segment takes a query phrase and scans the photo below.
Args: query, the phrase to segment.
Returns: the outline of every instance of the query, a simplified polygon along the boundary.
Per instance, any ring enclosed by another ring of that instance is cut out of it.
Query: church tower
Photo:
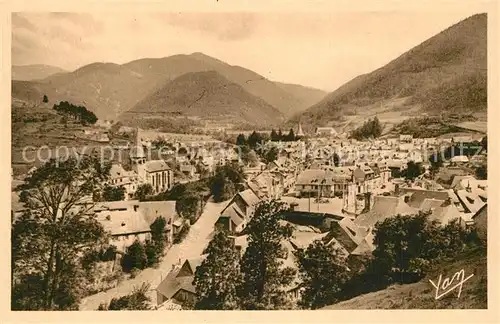
[[[132,167],[133,170],[137,172],[140,177],[141,177],[142,172],[141,172],[146,161],[146,157],[142,143],[141,139],[140,138],[139,128],[136,128],[136,135],[135,144],[131,147],[130,152],[130,159]]]
[[[298,123],[298,129],[296,135],[297,138],[301,138],[304,137],[304,133],[302,129],[300,121]]]

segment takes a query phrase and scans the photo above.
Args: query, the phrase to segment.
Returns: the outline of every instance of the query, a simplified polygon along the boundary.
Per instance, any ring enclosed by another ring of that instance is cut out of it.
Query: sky
[[[92,62],[110,62],[121,64],[140,58],[164,57],[177,54],[204,53],[233,65],[239,65],[254,71],[271,80],[304,85],[332,91],[358,75],[370,72],[386,64],[408,50],[443,30],[478,12],[463,10],[440,12],[418,11],[394,12],[281,12],[126,12],[58,13],[24,12],[12,14],[12,65],[44,64],[56,66],[71,71]]]

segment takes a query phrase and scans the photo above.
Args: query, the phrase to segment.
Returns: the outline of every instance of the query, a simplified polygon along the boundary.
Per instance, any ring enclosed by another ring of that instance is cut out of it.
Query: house
[[[401,134],[399,138],[399,142],[402,143],[412,143],[413,141],[413,135],[409,134]]]
[[[474,222],[474,226],[476,230],[478,236],[482,241],[486,241],[487,239],[487,204],[486,204],[480,208],[474,215],[472,219]]]
[[[151,233],[150,226],[144,218],[143,214],[137,211],[137,208],[130,209],[126,208],[124,209],[112,208],[99,210],[99,206],[95,210],[97,217],[97,219],[101,224],[106,232],[110,233],[111,237],[111,244],[116,246],[118,251],[125,252],[127,247],[133,244],[135,240],[137,240],[143,243],[151,237]]]
[[[108,185],[114,187],[125,187],[125,199],[129,199],[132,198],[138,187],[140,183],[139,182],[138,174],[133,171],[127,171],[123,168],[121,164],[113,163],[110,169],[110,175]]]
[[[332,172],[319,169],[308,169],[301,172],[298,176],[295,185],[295,191],[301,196],[316,196],[333,197],[334,192],[333,189],[334,182],[333,181],[333,174]]]
[[[247,189],[238,193],[231,199],[226,207],[222,211],[214,226],[220,226],[226,229],[227,231],[237,233],[241,232],[253,215],[256,205],[260,202],[260,198],[250,189]]]
[[[179,166],[180,173],[181,172],[185,175],[191,178],[193,178],[196,172],[196,168],[193,165],[189,164],[183,164]]]
[[[153,187],[153,191],[157,193],[169,190],[173,187],[174,183],[174,175],[173,171],[164,160],[153,160],[146,162],[138,168],[140,170],[139,175],[144,182],[149,183]]]
[[[337,133],[333,127],[317,127],[315,133],[319,136],[326,136],[328,137],[337,135]]]
[[[103,226],[106,231],[110,233],[112,238],[111,243],[116,246],[118,250],[123,252],[129,246],[137,239],[142,242],[150,238],[150,226],[157,218],[161,216],[165,218],[167,224],[165,229],[166,239],[166,243],[169,244],[173,242],[173,235],[180,231],[180,226],[175,226],[181,219],[177,213],[175,207],[175,201],[164,201],[140,202],[137,200],[130,200],[128,201],[100,202],[94,206],[92,211],[94,212],[98,220]]]
[[[168,301],[185,306],[191,306],[195,304],[197,299],[196,291],[193,282],[196,269],[202,263],[206,256],[205,254],[197,258],[185,260],[181,267],[173,265],[173,268],[162,282],[156,287],[157,301],[158,305],[162,304],[167,301]]]
[[[456,165],[468,163],[469,161],[468,157],[463,155],[459,155],[457,156],[453,156],[450,160],[450,162],[452,165]]]
[[[418,209],[411,207],[404,202],[404,197],[380,196],[375,196],[374,198],[373,207],[369,211],[358,216],[354,221],[355,224],[366,229],[373,228],[376,223],[380,221],[384,221],[385,219],[393,217],[397,215],[412,215],[418,213]]]

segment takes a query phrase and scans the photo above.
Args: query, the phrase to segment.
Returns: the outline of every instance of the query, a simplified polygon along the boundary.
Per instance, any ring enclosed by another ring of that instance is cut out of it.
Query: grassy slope
[[[487,23],[486,14],[473,16],[449,28],[407,52],[383,67],[368,74],[359,76],[333,92],[320,102],[310,108],[300,116],[295,116],[292,121],[300,119],[305,124],[326,124],[337,121],[347,114],[350,114],[353,108],[358,111],[375,111],[380,107],[400,98],[408,98],[388,110],[392,111],[417,109],[432,114],[438,114],[444,111],[465,112],[486,111],[486,72],[487,60],[486,33]],[[400,117],[404,118],[404,113]]]
[[[443,262],[435,267],[427,277],[416,283],[404,285],[393,285],[383,290],[362,295],[340,303],[325,307],[324,309],[487,309],[487,262],[486,251],[482,249],[475,250],[466,252],[454,260]],[[436,283],[441,273],[443,276],[443,281],[447,277],[452,277],[454,273],[463,269],[465,272],[465,278],[474,273],[473,277],[464,283],[460,298],[457,298],[458,290],[450,293],[438,300],[435,300],[435,290],[429,281],[429,279]]]

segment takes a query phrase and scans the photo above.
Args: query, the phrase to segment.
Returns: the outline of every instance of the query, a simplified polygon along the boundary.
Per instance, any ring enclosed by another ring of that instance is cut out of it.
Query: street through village
[[[221,212],[228,202],[215,203],[209,201],[206,205],[203,213],[195,224],[191,227],[189,232],[185,239],[179,244],[173,245],[168,251],[158,268],[148,268],[140,272],[135,278],[121,281],[117,287],[87,297],[83,299],[80,305],[80,310],[96,310],[101,303],[109,303],[112,298],[118,298],[131,293],[135,287],[139,287],[144,283],[150,283],[150,295],[152,303],[156,306],[156,296],[155,289],[162,281],[172,268],[172,266],[187,259],[199,257],[211,239],[214,224],[220,215]]]

